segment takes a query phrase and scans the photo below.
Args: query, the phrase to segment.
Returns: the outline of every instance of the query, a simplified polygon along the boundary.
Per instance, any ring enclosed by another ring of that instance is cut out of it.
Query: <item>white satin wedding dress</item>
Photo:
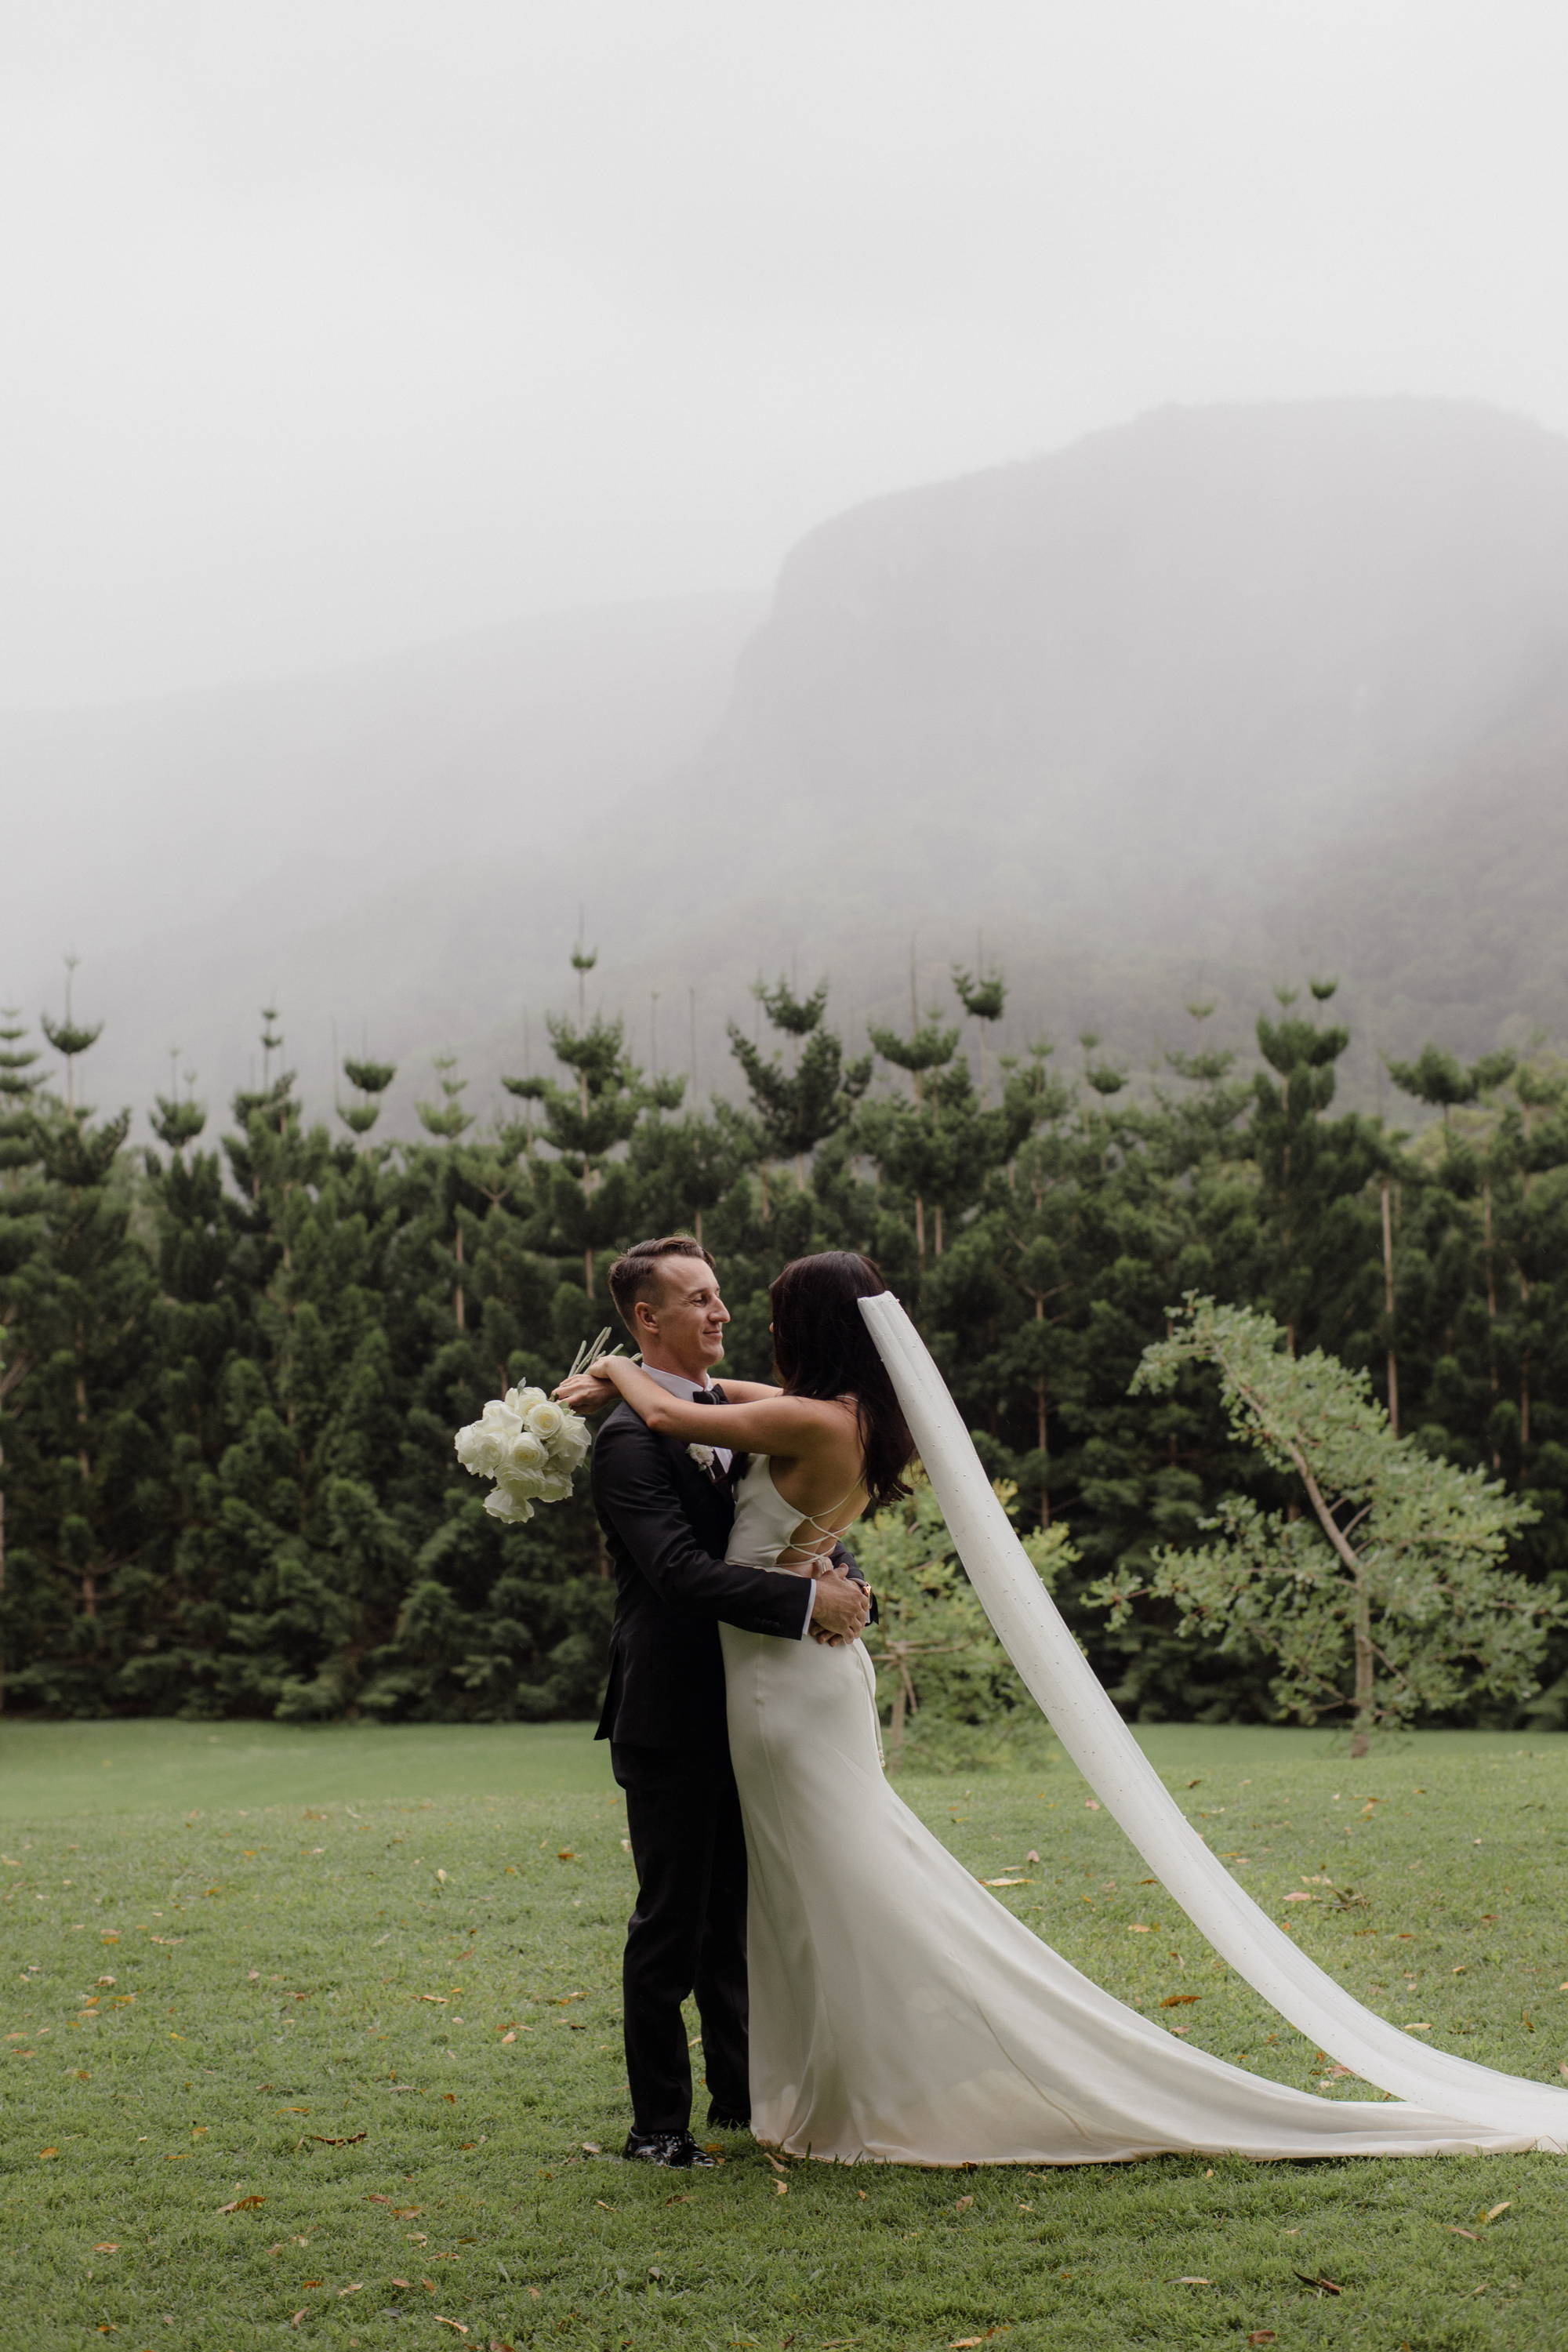
[[[1568,2095],[1430,2052],[1354,2002],[1289,1944],[1195,1837],[1104,1696],[1017,1544],[929,1356],[894,1299],[862,1300],[966,1567],[1010,1654],[1086,1775],[1203,1932],[1282,2011],[1366,2080],[1399,2094],[1398,2104],[1323,2099],[1272,2083],[1191,2046],[1095,1987],[998,1903],[902,1803],[883,1777],[871,1664],[862,1645],[796,1644],[722,1626],[731,1748],[745,1823],[750,1878],[748,1939],[752,2127],[759,2141],[801,2156],[935,2166],[1109,2162],[1173,2152],[1281,2158],[1457,2154],[1568,2147]],[[739,1488],[731,1559],[777,1570],[802,1522],[758,1457]],[[1048,1655],[1057,1628],[1072,1659]]]

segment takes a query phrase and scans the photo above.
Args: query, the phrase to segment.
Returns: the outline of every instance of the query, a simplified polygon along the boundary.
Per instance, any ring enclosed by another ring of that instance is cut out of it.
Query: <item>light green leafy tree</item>
[[[1510,1536],[1536,1517],[1533,1507],[1479,1470],[1460,1468],[1394,1434],[1366,1376],[1321,1351],[1293,1357],[1274,1318],[1189,1292],[1165,1339],[1145,1349],[1132,1389],[1168,1395],[1194,1366],[1215,1369],[1234,1436],[1297,1484],[1305,1510],[1265,1510],[1251,1497],[1227,1496],[1203,1524],[1215,1539],[1194,1549],[1159,1549],[1151,1580],[1102,1578],[1088,1596],[1121,1623],[1142,1592],[1175,1601],[1184,1634],[1219,1633],[1221,1651],[1261,1650],[1279,1663],[1272,1693],[1280,1707],[1310,1724],[1327,1713],[1351,1716],[1352,1757],[1365,1754],[1372,1731],[1451,1709],[1474,1693],[1515,1705],[1531,1695],[1548,1625],[1563,1622],[1568,1611],[1503,1566]]]
[[[851,1538],[856,1558],[878,1598],[879,1620],[863,1637],[877,1671],[879,1699],[886,1707],[888,1770],[896,1773],[904,1759],[912,1715],[918,1717],[920,1747],[935,1747],[969,1727],[992,1734],[1017,1709],[1034,1715],[1030,1700],[960,1565],[939,1506],[924,1474],[916,1469],[909,1495],[857,1528]],[[1062,1528],[1026,1534],[1024,1548],[1048,1587],[1057,1570],[1078,1558]],[[1016,1501],[1016,1487],[1004,1481],[994,1489],[1009,1512]]]

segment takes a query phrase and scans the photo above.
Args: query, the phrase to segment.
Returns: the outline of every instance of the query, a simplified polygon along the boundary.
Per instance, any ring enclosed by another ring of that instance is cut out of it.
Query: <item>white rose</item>
[[[521,1418],[525,1419],[534,1407],[546,1402],[544,1391],[536,1385],[508,1390],[505,1403]]]
[[[485,1405],[481,1417],[481,1426],[492,1432],[499,1437],[508,1438],[515,1436],[523,1425],[522,1417],[503,1400],[491,1400]]]
[[[484,1507],[487,1514],[506,1524],[523,1524],[533,1517],[533,1504],[506,1487],[497,1486],[486,1498]]]
[[[590,1438],[586,1424],[577,1415],[569,1415],[563,1427],[549,1446],[551,1462],[567,1469],[576,1468],[589,1451]]]
[[[494,1433],[477,1422],[460,1429],[454,1438],[455,1452],[462,1466],[473,1475],[494,1476],[501,1457],[501,1444]]]
[[[557,1436],[563,1425],[565,1417],[562,1407],[542,1398],[539,1402],[531,1406],[525,1416],[527,1427],[547,1444]]]
[[[540,1500],[546,1503],[556,1503],[568,1499],[572,1491],[572,1482],[569,1476],[547,1474],[540,1480],[539,1492]]]
[[[542,1466],[546,1459],[546,1448],[538,1436],[525,1427],[510,1442],[506,1456],[508,1465],[521,1470],[532,1470]]]
[[[516,1465],[508,1462],[502,1465],[497,1475],[497,1482],[521,1497],[534,1496],[540,1493],[546,1472],[542,1466]]]

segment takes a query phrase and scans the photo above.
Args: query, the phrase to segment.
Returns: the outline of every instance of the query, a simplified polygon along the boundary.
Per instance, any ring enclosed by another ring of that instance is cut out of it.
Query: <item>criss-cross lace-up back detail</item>
[[[859,1480],[834,1506],[816,1514],[804,1511],[782,1495],[774,1483],[770,1457],[755,1456],[737,1491],[735,1520],[728,1550],[731,1562],[809,1575],[815,1563],[832,1549],[842,1530],[832,1523],[859,1491]],[[819,1540],[816,1543],[799,1541],[797,1530],[809,1529]],[[783,1556],[791,1551],[800,1556],[791,1560]]]

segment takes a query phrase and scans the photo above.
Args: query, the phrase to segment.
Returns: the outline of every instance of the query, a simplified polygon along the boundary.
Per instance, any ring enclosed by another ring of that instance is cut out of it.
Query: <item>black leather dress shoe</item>
[[[670,2168],[712,2167],[716,2159],[700,2147],[689,2131],[647,2133],[633,2129],[628,2136],[623,2153],[625,2158],[645,2161]]]

